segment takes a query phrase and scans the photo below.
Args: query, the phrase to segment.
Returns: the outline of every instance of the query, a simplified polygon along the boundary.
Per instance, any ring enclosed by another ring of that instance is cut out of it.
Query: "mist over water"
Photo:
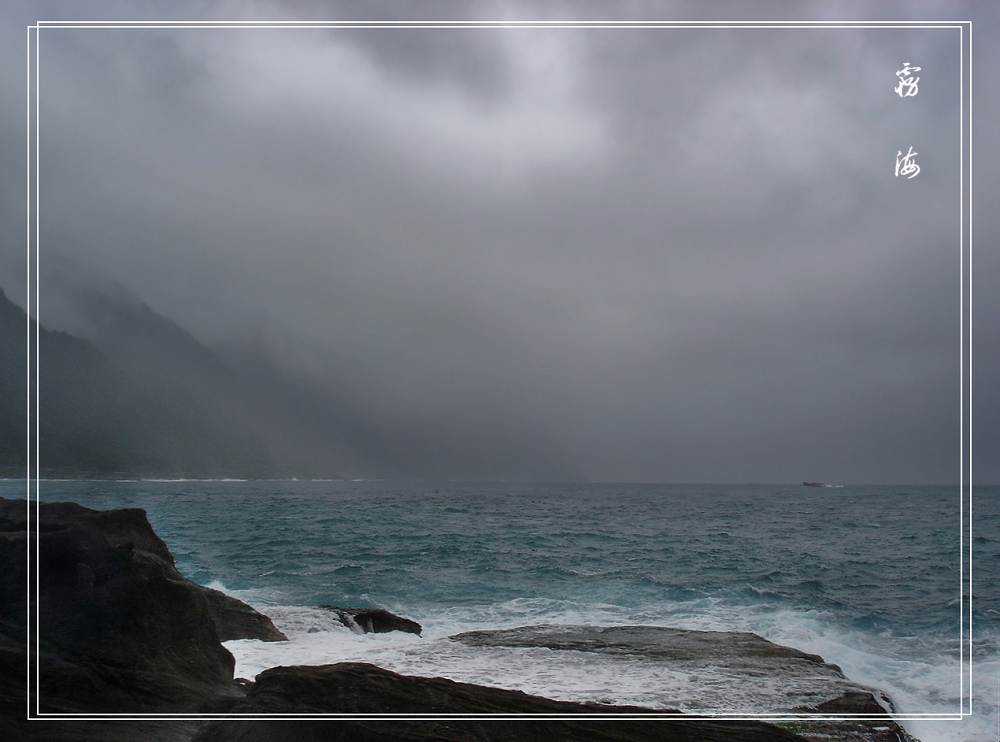
[[[230,642],[239,675],[250,677],[270,665],[365,660],[396,671],[512,687],[557,698],[713,709],[740,714],[769,712],[757,690],[734,684],[721,696],[694,689],[718,687],[711,679],[652,674],[640,661],[552,654],[549,650],[469,648],[446,638],[463,631],[543,624],[642,625],[758,633],[768,640],[818,654],[841,667],[849,679],[886,692],[900,714],[957,714],[962,675],[959,488],[846,486],[835,490],[789,486],[474,484],[410,482],[40,482],[42,500],[72,499],[90,507],[143,506],[187,577],[229,591],[271,615],[292,640],[288,643]],[[998,588],[997,489],[975,489],[973,639],[973,717],[960,722],[907,721],[903,724],[924,742],[989,739],[997,719],[997,694]],[[422,623],[424,635],[356,635],[314,607],[322,604],[383,607]]]
[[[222,389],[196,388],[216,414],[196,425],[268,440],[233,466],[270,456],[284,471],[241,473],[223,469],[221,453],[197,462],[206,476],[315,476],[592,481],[719,481],[950,482],[961,463],[955,386],[962,374],[962,218],[955,195],[962,188],[962,49],[953,28],[817,26],[798,27],[156,28],[47,28],[40,52],[39,134],[38,319],[48,327],[82,334],[94,331],[58,271],[86,284],[115,282],[245,375],[270,393],[276,410],[249,409]],[[0,275],[11,298],[25,300],[23,239],[0,251]],[[925,171],[904,185],[890,165],[903,135],[919,140]],[[904,57],[923,69],[919,95],[904,101],[892,91]],[[936,4],[894,7],[901,16],[925,20],[964,12]],[[773,18],[772,8],[713,4],[713,14]],[[996,447],[981,437],[978,476],[992,482]],[[311,15],[303,5],[277,2],[267,8],[288,19]],[[183,353],[166,350],[137,369],[152,374]],[[646,6],[625,4],[604,10],[617,19],[643,17]],[[23,142],[24,121],[0,118],[9,141]],[[1,212],[22,225],[23,208],[0,195]],[[861,17],[889,13],[884,4],[862,4]],[[853,10],[823,6],[822,16],[853,17]],[[198,13],[221,21],[231,11],[211,6]],[[192,10],[170,5],[156,11],[169,19]],[[598,13],[569,3],[567,18]],[[389,12],[344,6],[343,14]],[[702,7],[664,10],[698,16]],[[80,11],[106,15],[99,2]],[[179,465],[159,471],[198,474]]]

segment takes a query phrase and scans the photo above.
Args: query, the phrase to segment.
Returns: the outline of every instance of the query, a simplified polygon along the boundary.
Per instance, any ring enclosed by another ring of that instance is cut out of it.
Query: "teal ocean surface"
[[[274,645],[246,640],[226,643],[237,658],[237,674],[249,677],[270,665],[363,660],[402,672],[512,687],[556,698],[609,701],[733,714],[769,713],[754,692],[735,686],[700,701],[678,678],[653,677],[639,660],[554,661],[549,649],[507,650],[503,656],[446,640],[456,632],[540,624],[640,624],[696,629],[752,631],[772,641],[822,655],[855,681],[884,690],[900,715],[916,717],[952,715],[971,710],[973,716],[957,721],[910,718],[902,724],[922,741],[997,740],[1000,699],[1000,487],[973,490],[972,535],[959,487],[845,486],[841,488],[754,485],[504,484],[308,481],[41,481],[37,495],[44,501],[71,500],[93,508],[142,507],[188,578],[235,594],[270,615],[293,641]],[[314,606],[383,607],[424,624],[424,635],[354,635]],[[24,481],[3,481],[0,496],[25,497]],[[972,555],[972,605],[960,574]]]

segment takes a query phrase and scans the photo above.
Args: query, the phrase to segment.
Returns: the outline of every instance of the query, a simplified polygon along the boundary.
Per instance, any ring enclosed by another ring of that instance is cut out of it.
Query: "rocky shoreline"
[[[828,695],[803,691],[800,720],[778,724],[700,719],[676,711],[650,719],[599,718],[614,713],[653,714],[650,709],[557,701],[508,690],[432,678],[407,677],[364,663],[271,668],[249,682],[233,679],[234,658],[220,642],[238,638],[280,642],[287,639],[268,617],[235,599],[187,580],[177,571],[167,545],[156,535],[141,509],[94,511],[73,503],[41,503],[39,524],[29,535],[26,501],[0,499],[0,738],[7,740],[151,740],[163,742],[223,742],[227,740],[588,740],[845,740],[893,742],[910,739],[873,695],[853,684],[820,657],[777,645],[751,634],[687,631],[657,627],[526,627],[510,631],[472,632],[451,638],[475,646],[536,646],[557,650],[622,653],[639,652],[693,667],[713,664],[760,676],[762,681],[793,684],[798,677],[821,678]],[[191,714],[199,720],[27,721],[28,613],[38,624],[39,703],[42,714]],[[359,633],[402,630],[420,635],[420,624],[381,610],[322,606]],[[205,720],[204,714],[237,716],[303,714],[431,715],[421,720],[388,719]],[[559,714],[560,719],[450,719],[454,715],[514,715]],[[38,561],[29,584],[27,556],[37,532]],[[816,713],[870,717],[849,722],[808,718]]]

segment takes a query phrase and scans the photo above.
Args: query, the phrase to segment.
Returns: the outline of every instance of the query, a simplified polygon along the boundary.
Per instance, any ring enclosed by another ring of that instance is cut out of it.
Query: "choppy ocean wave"
[[[91,507],[143,507],[175,555],[179,570],[196,581],[225,589],[271,615],[291,639],[290,643],[230,642],[241,676],[278,664],[364,660],[401,672],[518,688],[554,698],[707,709],[739,713],[767,713],[767,699],[756,689],[690,673],[684,675],[631,658],[553,656],[552,650],[456,646],[448,637],[461,632],[546,624],[596,626],[646,625],[717,631],[749,631],[835,662],[851,680],[885,691],[903,716],[958,714],[968,693],[971,614],[972,716],[961,721],[906,720],[903,725],[924,742],[1000,739],[1000,589],[1000,490],[977,489],[973,538],[962,528],[958,488],[847,487],[833,491],[798,487],[609,485],[497,485],[354,482],[42,482],[39,493],[45,500],[74,500]],[[317,605],[382,607],[422,623],[424,635],[354,635]],[[973,549],[974,601],[963,600],[960,562]]]

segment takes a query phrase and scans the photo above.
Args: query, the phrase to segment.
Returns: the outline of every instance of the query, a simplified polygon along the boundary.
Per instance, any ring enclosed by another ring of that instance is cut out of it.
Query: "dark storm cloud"
[[[370,53],[375,63],[388,74],[404,83],[421,83],[429,79],[447,81],[460,86],[464,95],[487,104],[503,98],[510,86],[509,72],[498,37],[491,33],[456,33],[448,29],[421,29],[419,33],[414,33],[415,29],[333,29],[329,32],[332,38],[341,43],[346,42]]]
[[[871,30],[509,29],[44,30],[42,78],[42,255],[63,253],[122,283],[212,345],[257,345],[319,381],[361,417],[384,471],[448,475],[690,480],[952,481],[958,470],[957,60],[952,37],[941,31]],[[891,91],[903,60],[923,66],[919,97],[902,101]],[[922,177],[906,183],[893,176],[894,155],[913,142],[921,152]],[[315,8],[287,4],[255,7],[250,17],[315,17]],[[73,328],[55,300],[42,308],[42,321]],[[616,6],[615,13],[662,17],[645,6]],[[845,6],[837,17],[863,18],[874,6]],[[365,14],[392,18],[393,5],[371,5]],[[347,5],[324,17],[360,17]],[[485,4],[474,15],[502,16]],[[502,17],[530,12],[506,5]]]

